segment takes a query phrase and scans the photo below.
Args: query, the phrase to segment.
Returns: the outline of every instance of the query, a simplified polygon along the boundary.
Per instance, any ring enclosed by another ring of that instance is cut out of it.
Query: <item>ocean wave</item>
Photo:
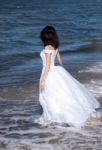
[[[29,53],[31,52],[25,52],[27,53],[23,53],[13,54],[1,55],[0,62],[0,70],[3,70],[8,69],[13,66],[16,66],[21,64],[25,61],[35,59],[39,57],[39,52],[35,52]]]
[[[102,74],[102,62],[98,62],[91,64],[91,66],[87,66],[83,71],[83,69],[78,71],[80,73],[87,72],[91,73]]]

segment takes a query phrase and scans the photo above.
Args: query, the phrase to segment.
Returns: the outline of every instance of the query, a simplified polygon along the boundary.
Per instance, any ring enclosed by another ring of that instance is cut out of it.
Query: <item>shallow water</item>
[[[89,119],[84,127],[78,129],[71,127],[70,127],[66,124],[61,124],[53,123],[45,124],[41,125],[35,121],[35,117],[37,119],[40,115],[42,112],[42,110],[40,106],[39,107],[38,96],[36,96],[29,100],[3,100],[5,99],[0,100],[0,150],[12,150],[10,149],[19,150],[33,150],[33,149],[37,150],[44,149],[48,149],[48,148],[52,150],[57,149],[64,149],[66,150],[67,148],[72,149],[94,149],[101,150],[102,142],[102,109],[98,109],[97,112],[97,116],[94,116]]]

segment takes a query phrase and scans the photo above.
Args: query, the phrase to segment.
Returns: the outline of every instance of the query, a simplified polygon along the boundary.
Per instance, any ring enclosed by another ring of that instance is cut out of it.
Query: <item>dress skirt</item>
[[[80,127],[84,125],[87,120],[90,116],[90,114],[96,111],[95,108],[97,108],[101,105],[99,103],[89,90],[77,80],[63,67],[59,65],[60,66],[51,66],[50,70],[45,81],[45,88],[39,91],[39,101],[43,109],[43,112],[40,118],[39,119],[40,123],[51,122],[63,123],[67,123],[70,126],[76,127]],[[44,69],[44,67],[42,70],[42,74]]]

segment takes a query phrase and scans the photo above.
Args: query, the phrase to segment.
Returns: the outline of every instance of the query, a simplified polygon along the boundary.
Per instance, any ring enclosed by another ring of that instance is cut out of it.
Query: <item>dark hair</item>
[[[41,39],[44,44],[44,46],[51,45],[56,49],[59,47],[59,40],[56,30],[55,31],[54,27],[50,26],[46,26],[41,32],[40,35]]]

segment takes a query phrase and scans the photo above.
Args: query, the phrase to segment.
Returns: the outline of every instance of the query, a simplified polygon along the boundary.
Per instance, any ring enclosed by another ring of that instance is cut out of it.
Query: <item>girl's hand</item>
[[[40,86],[39,84],[40,88],[39,86],[40,90],[41,90],[45,88],[45,81],[40,81]]]

